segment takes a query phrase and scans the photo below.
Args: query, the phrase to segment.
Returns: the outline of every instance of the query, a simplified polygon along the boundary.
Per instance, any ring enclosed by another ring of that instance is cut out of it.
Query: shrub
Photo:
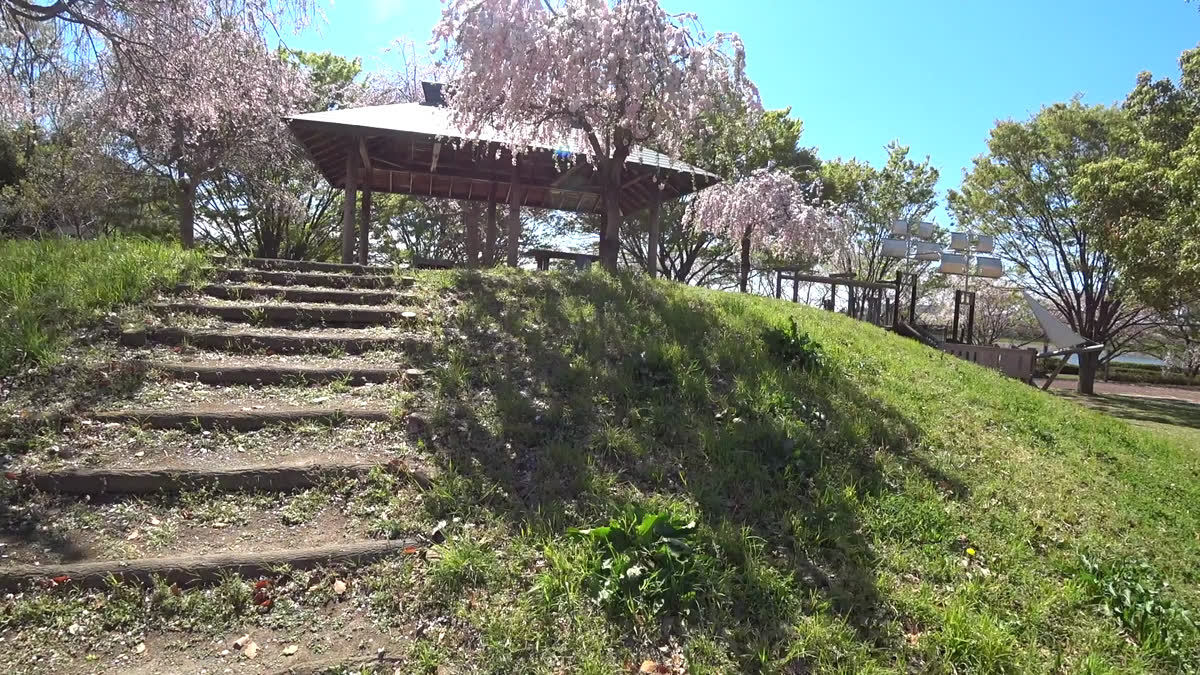
[[[1190,612],[1177,604],[1170,595],[1170,586],[1159,577],[1151,566],[1145,562],[1098,564],[1084,557],[1081,577],[1091,597],[1105,615],[1114,618],[1127,633],[1146,652],[1174,666],[1194,665],[1200,658],[1200,630]]]
[[[571,534],[587,538],[600,550],[599,563],[588,574],[597,599],[611,613],[635,619],[648,620],[664,612],[686,614],[695,606],[696,571],[692,553],[695,524],[664,513],[647,513],[642,515],[629,511],[611,520],[608,525],[589,529],[570,529]]]
[[[789,317],[790,326],[786,328],[775,326],[768,328],[762,336],[771,355],[788,366],[804,370],[819,370],[823,364],[824,358],[819,344],[805,333],[801,333],[794,317]]]

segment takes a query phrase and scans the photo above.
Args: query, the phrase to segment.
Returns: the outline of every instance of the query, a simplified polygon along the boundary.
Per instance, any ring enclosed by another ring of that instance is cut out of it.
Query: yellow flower
[[[975,549],[973,548],[968,547],[966,550],[967,555],[970,556],[974,556],[976,553]]]

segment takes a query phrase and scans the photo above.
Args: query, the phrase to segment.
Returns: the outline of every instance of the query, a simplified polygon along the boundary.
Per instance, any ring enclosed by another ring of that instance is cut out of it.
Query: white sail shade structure
[[[994,250],[994,240],[992,236],[988,235],[975,235],[973,238],[976,252],[981,253],[992,253]]]
[[[882,242],[882,255],[886,257],[903,259],[907,257],[908,253],[908,246],[909,242],[905,240],[895,239],[884,239]]]
[[[967,259],[965,255],[950,253],[942,253],[939,271],[944,274],[966,274],[967,270]]]
[[[919,241],[915,243],[914,258],[918,260],[929,261],[936,261],[940,259],[941,253],[941,245],[933,242],[923,242]]]
[[[934,228],[934,224],[929,222],[921,221],[914,222],[900,219],[892,221],[891,234],[897,236],[909,236],[922,239],[928,239],[933,236]]]
[[[1036,300],[1026,291],[1022,290],[1022,294],[1044,332],[1048,341],[1061,349],[1069,349],[1092,343],[1091,341],[1079,335],[1071,327],[1054,315]]]
[[[1002,263],[1000,258],[980,256],[976,258],[976,267],[975,272],[976,276],[994,279],[1002,277],[1004,272]]]
[[[970,238],[968,233],[964,232],[953,232],[951,235],[951,242],[949,248],[955,251],[966,251],[970,249]]]

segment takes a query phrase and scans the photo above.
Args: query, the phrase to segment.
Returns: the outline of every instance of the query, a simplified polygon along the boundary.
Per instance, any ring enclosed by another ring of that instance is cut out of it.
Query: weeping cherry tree
[[[668,153],[677,153],[707,113],[725,101],[739,100],[760,108],[757,90],[745,75],[745,56],[741,40],[734,34],[706,35],[694,14],[668,14],[653,0],[446,0],[441,20],[434,30],[434,43],[443,45],[444,62],[456,66],[449,98],[457,122],[467,134],[479,134],[487,127],[503,133],[515,151],[551,140],[585,136],[590,161],[599,175],[603,188],[604,219],[600,234],[600,253],[606,267],[616,267],[622,214],[619,199],[624,164],[635,145],[646,145]]]
[[[840,221],[832,210],[814,203],[810,190],[795,180],[788,172],[772,169],[761,169],[736,182],[718,184],[701,191],[689,206],[688,218],[693,218],[701,229],[740,244],[739,290],[747,293],[752,251],[759,250],[784,258],[814,263],[822,259],[832,251]]]

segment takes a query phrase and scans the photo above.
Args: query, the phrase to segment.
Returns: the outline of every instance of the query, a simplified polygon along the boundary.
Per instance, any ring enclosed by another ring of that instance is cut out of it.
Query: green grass
[[[437,545],[348,573],[353,600],[385,630],[433,626],[400,648],[411,671],[624,673],[644,661],[686,663],[688,673],[853,673],[1194,672],[1200,656],[1195,617],[1200,608],[1200,456],[1195,447],[1122,421],[845,317],[788,303],[604,273],[422,272],[440,365],[407,407],[424,414],[429,432],[412,444],[438,464],[435,483],[423,492],[390,473],[377,472],[345,495],[348,513],[368,520],[374,537],[409,536],[443,520]],[[215,634],[289,622],[315,628],[331,614],[330,576],[309,575],[285,582],[270,614],[246,607],[246,583],[152,597],[141,620],[97,610],[89,595],[29,593],[0,608],[0,628],[62,626],[78,620],[97,636],[141,626]],[[286,506],[300,520],[320,505],[301,492]],[[1182,425],[1190,412],[1142,409]],[[111,604],[124,613],[133,602]]]
[[[425,500],[434,517],[488,523],[502,573],[453,575],[428,589],[483,637],[479,653],[465,658],[492,672],[538,671],[565,659],[572,670],[611,672],[674,644],[693,672],[1037,672],[1175,672],[1195,667],[1200,647],[1191,619],[1200,607],[1196,570],[1200,568],[1200,458],[1189,448],[856,321],[787,303],[604,274],[483,274],[452,272],[430,277],[458,302],[442,323],[447,334],[432,418],[446,472]],[[682,543],[683,562],[669,564],[659,542],[630,555],[591,545],[569,531],[606,525],[628,513],[658,513],[696,526]],[[1123,585],[1154,589],[1154,601],[1170,609],[1122,621],[1095,570],[1119,569]],[[792,318],[818,349],[790,335]],[[603,591],[620,586],[620,603]],[[636,564],[635,576],[612,574]]]
[[[131,239],[112,238],[89,241],[49,239],[45,240],[0,240],[0,373],[7,373],[27,363],[42,364],[53,362],[69,337],[71,330],[121,306],[144,299],[157,290],[197,278],[204,258],[199,252],[187,252],[172,244]]]
[[[1146,429],[1156,435],[1170,438],[1181,444],[1200,450],[1200,404],[1184,400],[1108,394],[1091,396],[1083,396],[1061,390],[1056,393],[1114,417],[1126,420],[1132,424]]]

